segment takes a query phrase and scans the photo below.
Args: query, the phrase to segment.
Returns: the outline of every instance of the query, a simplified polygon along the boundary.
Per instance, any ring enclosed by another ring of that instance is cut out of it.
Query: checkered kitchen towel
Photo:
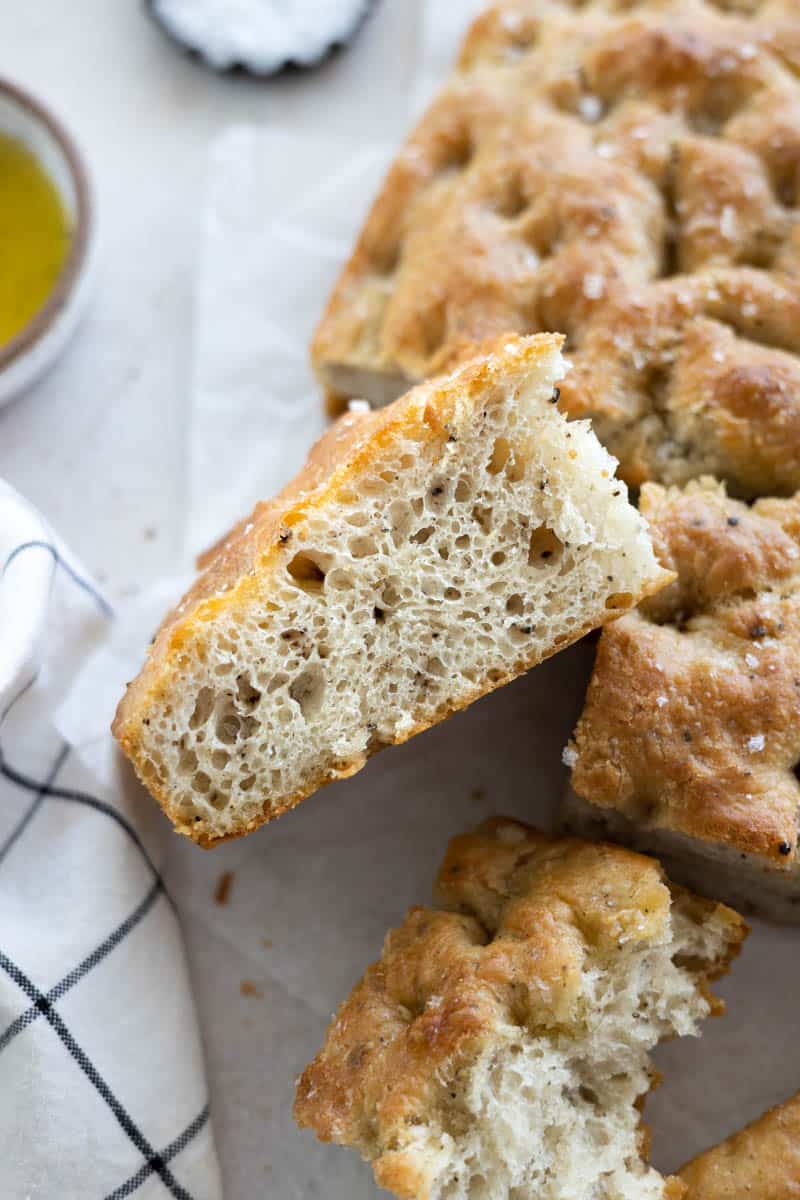
[[[102,791],[57,733],[51,719],[73,678],[112,618],[108,604],[34,511],[0,480],[0,1199],[5,1200],[120,1200],[124,1197],[215,1200],[222,1195],[211,1132],[201,1049],[179,926],[159,870],[158,829],[149,826],[152,811],[129,784]]]

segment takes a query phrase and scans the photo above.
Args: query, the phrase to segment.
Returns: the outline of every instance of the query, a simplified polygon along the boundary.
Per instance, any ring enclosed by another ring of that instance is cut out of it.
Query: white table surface
[[[185,508],[193,279],[197,260],[207,146],[224,127],[236,121],[262,122],[289,131],[393,142],[408,124],[408,95],[416,52],[422,0],[381,0],[356,44],[316,71],[265,82],[216,76],[178,53],[144,15],[142,0],[0,0],[0,73],[35,91],[61,114],[83,147],[94,173],[100,238],[99,274],[90,312],[72,347],[45,380],[0,413],[0,474],[38,506],[104,584],[112,601],[120,601],[180,566]],[[316,1049],[323,1021],[274,985],[263,960],[268,953],[284,972],[306,966],[295,954],[303,919],[330,924],[332,941],[322,1004],[332,1007],[364,964],[353,962],[352,940],[338,935],[359,920],[377,946],[399,903],[421,898],[447,837],[493,810],[526,815],[534,798],[558,795],[563,775],[558,756],[577,712],[586,665],[579,648],[454,720],[377,761],[361,778],[327,790],[325,803],[308,802],[275,829],[207,855],[174,838],[167,869],[185,917],[206,910],[220,871],[234,869],[237,883],[230,907],[216,910],[214,927],[190,919],[184,922],[203,1024],[227,1200],[279,1194],[282,1200],[364,1200],[375,1195],[367,1170],[355,1167],[354,1157],[325,1150],[293,1129],[289,1109],[292,1078],[305,1060],[286,1060],[274,1030],[298,1027]],[[707,1029],[700,1057],[696,1045],[675,1042],[659,1055],[669,1079],[647,1110],[656,1130],[656,1158],[665,1166],[723,1135],[797,1087],[789,1030],[794,1016],[776,948],[782,933],[751,938],[748,1005],[735,979],[721,987],[732,998],[729,1017]],[[234,954],[231,927],[263,909],[264,933],[248,968],[265,994],[257,1001],[240,995],[241,953]],[[291,850],[301,825],[320,821],[321,850],[313,864],[314,894],[295,876]],[[229,1054],[231,1038],[246,1039],[284,1088],[276,1110],[260,1095],[259,1076]],[[343,830],[364,830],[375,839],[386,824],[381,876],[364,870],[356,840],[342,849]],[[269,873],[292,884],[281,914],[267,905]],[[271,1165],[276,1146],[303,1166],[276,1177]],[[310,1191],[292,1183],[301,1176],[315,1180]]]
[[[177,564],[183,519],[193,272],[197,256],[207,145],[222,128],[234,121],[264,122],[285,130],[337,136],[358,131],[365,140],[399,139],[407,124],[407,92],[419,30],[420,0],[381,0],[355,44],[313,72],[292,74],[269,81],[217,76],[175,50],[145,14],[142,0],[71,0],[67,5],[45,0],[0,0],[0,74],[35,92],[61,115],[85,152],[94,176],[100,245],[98,278],[88,315],[72,345],[50,375],[0,413],[0,474],[38,506],[106,587],[113,602],[131,594]]]

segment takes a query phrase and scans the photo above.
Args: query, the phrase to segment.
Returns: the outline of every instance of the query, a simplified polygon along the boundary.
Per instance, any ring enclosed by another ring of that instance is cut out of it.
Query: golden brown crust
[[[301,1126],[310,1126],[321,1140],[356,1146],[372,1161],[378,1182],[406,1198],[427,1195],[418,1158],[405,1152],[409,1132],[418,1123],[440,1120],[446,1129],[450,1081],[498,1036],[500,1028],[516,1025],[536,1034],[570,1034],[582,1028],[581,983],[588,956],[596,964],[611,959],[621,943],[658,943],[669,919],[671,896],[657,862],[618,847],[569,839],[552,839],[521,823],[498,818],[451,842],[437,879],[436,892],[441,909],[413,908],[402,925],[387,935],[381,960],[372,965],[339,1010],[329,1030],[324,1047],[298,1081],[295,1116]],[[703,911],[715,910],[730,926],[733,953],[747,932],[740,918],[727,909],[696,898]]]
[[[757,1120],[718,1145],[698,1156],[682,1168],[679,1175],[688,1188],[687,1200],[796,1200],[800,1195],[800,1093],[767,1112]]]
[[[572,412],[591,415],[629,482],[653,479],[676,483],[709,471],[727,478],[735,494],[788,494],[800,487],[800,239],[796,217],[800,191],[800,43],[797,0],[719,6],[699,0],[655,0],[622,7],[600,0],[575,8],[552,0],[507,0],[480,17],[467,37],[457,70],[400,152],[328,304],[311,351],[321,378],[332,393],[352,394],[363,375],[412,380],[432,375],[466,344],[505,330],[559,329],[567,334],[578,366],[563,395]],[[610,366],[613,398],[604,384]]]
[[[791,870],[797,860],[797,825],[800,785],[795,773],[800,751],[800,498],[759,500],[752,508],[727,498],[721,486],[707,479],[682,491],[647,484],[642,493],[642,511],[649,521],[661,563],[677,570],[678,580],[602,635],[584,709],[575,734],[572,786],[578,795],[602,809],[616,809],[640,827],[666,829],[757,856],[776,870]]]

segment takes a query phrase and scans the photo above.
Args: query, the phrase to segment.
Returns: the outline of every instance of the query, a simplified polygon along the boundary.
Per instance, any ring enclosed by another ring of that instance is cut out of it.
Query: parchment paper
[[[566,776],[559,757],[582,703],[593,648],[585,644],[568,651],[444,725],[374,759],[360,775],[325,789],[282,820],[241,841],[207,854],[166,832],[168,881],[180,907],[206,1046],[218,1145],[228,1200],[268,1196],[288,1200],[365,1200],[378,1195],[369,1172],[350,1151],[322,1147],[292,1124],[293,1080],[319,1046],[332,1011],[380,949],[384,932],[412,903],[429,901],[432,878],[448,838],[493,813],[508,813],[548,827]],[[295,471],[322,425],[318,396],[307,366],[307,344],[339,265],[347,252],[393,148],[290,139],[273,129],[233,128],[211,149],[206,226],[198,273],[187,548],[195,551],[214,540],[257,499],[271,494]],[[666,1081],[648,1104],[657,1166],[670,1169],[800,1087],[796,1007],[800,977],[797,931],[756,923],[743,956],[720,989],[730,1002],[727,1017],[708,1023],[701,1042],[684,1039],[657,1053]],[[113,644],[100,650],[61,721],[101,774],[110,757],[105,721],[123,682],[138,666],[147,640],[181,582],[177,578],[146,597],[118,625]],[[456,30],[479,5],[431,0],[422,34],[419,79],[408,100],[411,115],[453,58]],[[223,874],[231,873],[227,903],[214,901]],[[104,697],[87,712],[88,695]]]

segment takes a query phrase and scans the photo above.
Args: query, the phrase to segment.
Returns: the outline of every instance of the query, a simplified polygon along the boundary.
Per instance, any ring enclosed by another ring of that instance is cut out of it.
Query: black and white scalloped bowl
[[[19,86],[0,78],[0,131],[21,140],[35,156],[57,189],[70,223],[70,247],[63,267],[46,302],[14,338],[0,346],[0,407],[27,388],[53,365],[73,335],[84,312],[92,281],[95,239],[90,183],[85,164],[73,140],[56,117],[36,99]]]

